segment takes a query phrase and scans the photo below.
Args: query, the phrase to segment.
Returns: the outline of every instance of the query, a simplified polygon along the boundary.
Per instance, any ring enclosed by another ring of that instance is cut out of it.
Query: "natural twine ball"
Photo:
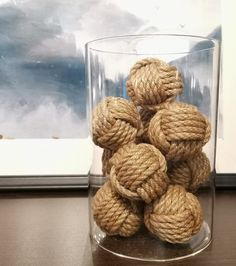
[[[157,113],[153,117],[150,122],[148,132],[149,138],[151,143],[161,151],[165,156],[167,161],[172,160],[177,161],[181,160],[185,160],[192,156],[201,151],[202,147],[207,143],[210,137],[211,132],[210,128],[210,124],[203,114],[194,106],[192,105],[180,102],[175,102],[171,103],[165,103],[159,106]]]
[[[197,198],[191,193],[187,192],[182,186],[178,185],[170,185],[167,191],[161,198],[156,200],[150,204],[145,207],[144,220],[145,224],[149,231],[163,240],[172,243],[182,243],[188,240],[200,230],[203,220],[203,218],[201,206]]]
[[[210,162],[205,153],[201,152],[192,157],[184,161],[175,162],[171,163],[167,173],[171,183],[174,184],[178,184],[183,186],[187,190],[192,192],[196,192],[200,186],[207,182],[209,179],[210,174],[211,170],[210,166]]]
[[[131,143],[122,147],[118,152],[119,156],[119,160],[116,159],[111,168],[110,175],[110,179],[115,190],[121,195],[127,198],[134,200],[142,200],[148,203],[160,196],[166,191],[169,180],[166,173],[167,169],[166,165],[166,161],[164,157],[159,150],[152,145],[148,144],[135,144]],[[113,157],[117,156],[115,153]]]
[[[110,173],[112,165],[116,165],[120,161],[123,154],[123,149],[119,149],[116,151],[111,150],[107,149],[105,149],[103,150],[102,159],[102,170],[104,175],[108,177],[110,176]],[[126,146],[125,144],[124,149]]]
[[[170,101],[174,100],[176,96],[182,92],[183,86],[183,82],[180,74],[175,66],[172,66],[161,60],[154,58],[146,58],[135,63],[131,69],[129,75],[126,85],[128,94],[135,105],[140,106],[154,106],[159,104],[165,101]]]
[[[103,148],[106,148],[112,150],[116,150],[121,146],[131,142],[135,141],[141,127],[140,116],[133,103],[125,99],[118,97],[107,97],[101,102],[97,105],[93,111],[92,126],[93,136],[93,140],[95,144]]]
[[[110,182],[107,182],[98,190],[93,199],[92,206],[94,218],[97,224],[101,230],[105,232],[109,235],[119,235],[125,237],[131,236],[136,233],[139,229],[142,223],[142,215],[141,211],[138,206],[134,203],[128,200],[123,198],[112,189]]]

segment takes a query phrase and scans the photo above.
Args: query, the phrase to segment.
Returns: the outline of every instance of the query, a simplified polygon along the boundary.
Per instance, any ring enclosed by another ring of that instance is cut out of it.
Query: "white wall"
[[[222,134],[219,134],[219,138],[217,144],[217,159],[216,166],[217,172],[222,173],[236,173],[236,105],[235,101],[236,97],[236,69],[235,65],[236,59],[236,53],[235,49],[236,45],[236,19],[235,15],[236,3],[234,0],[225,0],[221,2],[222,6],[222,37],[223,41],[222,46],[223,51],[222,66],[222,90],[220,96],[220,106],[223,116],[223,120],[222,124],[219,124]]]

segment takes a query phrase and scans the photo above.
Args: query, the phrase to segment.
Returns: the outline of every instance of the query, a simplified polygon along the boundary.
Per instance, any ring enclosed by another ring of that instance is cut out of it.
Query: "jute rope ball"
[[[127,149],[125,148],[130,146],[125,145],[124,144],[123,149],[119,149],[116,151],[111,150],[107,149],[105,149],[103,150],[102,159],[102,170],[104,175],[108,177],[110,176],[110,173],[112,165],[116,165],[121,160],[123,153],[124,149]]]
[[[186,191],[183,186],[177,185],[170,185],[167,191],[161,198],[156,200],[150,204],[145,207],[144,222],[149,231],[163,240],[172,243],[182,243],[188,240],[200,230],[203,220],[202,209],[200,204],[197,198],[191,193]]]
[[[176,184],[182,185],[187,190],[192,192],[196,192],[200,186],[207,182],[209,179],[210,173],[211,171],[209,159],[207,157],[204,152],[200,152],[193,157],[186,160],[185,161],[173,162],[168,169],[168,170],[167,174],[170,179],[171,183]]]
[[[112,150],[116,150],[121,146],[126,144],[130,142],[134,142],[141,128],[140,116],[133,103],[125,99],[117,97],[107,97],[101,102],[97,105],[93,111],[92,127],[93,135],[93,140],[95,144],[103,148],[106,148]]]
[[[184,103],[180,102],[175,102],[171,103],[165,103],[159,106],[159,108],[157,112],[151,120],[149,126],[148,133],[150,141],[153,145],[159,149],[165,156],[166,160],[175,160],[173,161],[185,160],[192,156],[201,151],[202,147],[207,143],[210,137],[211,132],[210,125],[208,121],[202,113],[198,111],[196,107],[189,104]]]
[[[129,75],[126,85],[128,94],[135,105],[140,106],[154,106],[159,104],[165,101],[170,101],[174,100],[176,96],[182,92],[183,86],[183,82],[180,74],[175,66],[172,66],[163,61],[159,59],[153,58],[147,58],[136,62],[131,69]]]
[[[98,190],[93,199],[92,206],[94,218],[97,224],[101,230],[105,232],[109,235],[119,235],[125,237],[131,236],[136,233],[139,229],[143,221],[141,212],[139,208],[133,203],[123,198],[112,189],[110,182],[107,182]]]
[[[169,181],[166,173],[167,169],[166,165],[166,161],[164,157],[159,150],[152,145],[148,144],[135,144],[131,143],[124,146],[119,150],[119,162],[118,160],[112,165],[110,173],[110,178],[112,185],[117,192],[124,197],[134,200],[142,200],[148,203],[160,196],[166,191]]]

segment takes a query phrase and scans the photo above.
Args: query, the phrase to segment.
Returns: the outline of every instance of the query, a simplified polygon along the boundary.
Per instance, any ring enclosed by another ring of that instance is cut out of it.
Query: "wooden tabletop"
[[[205,251],[193,257],[180,261],[169,263],[162,263],[140,262],[132,260],[120,258],[98,248],[92,252],[88,235],[89,226],[88,221],[88,205],[87,192],[81,191],[60,191],[24,192],[5,192],[0,194],[0,266],[104,266],[136,266],[153,265],[200,266],[236,266],[236,190],[217,190],[216,199],[214,237],[213,242]]]

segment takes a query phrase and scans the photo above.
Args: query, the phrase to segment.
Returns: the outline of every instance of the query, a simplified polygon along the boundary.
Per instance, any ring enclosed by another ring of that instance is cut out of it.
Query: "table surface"
[[[16,192],[0,193],[0,266],[100,266],[104,265],[109,266],[115,266],[128,265],[137,266],[148,265],[152,266],[156,265],[197,266],[195,265],[208,266],[232,266],[236,264],[236,190],[221,189],[216,192],[216,201],[214,231],[214,237],[213,242],[206,250],[195,256],[184,260],[170,263],[162,263],[140,262],[132,260],[120,258],[98,248],[92,252],[88,235],[89,226],[88,221],[88,204],[87,193],[83,191],[66,191]]]

